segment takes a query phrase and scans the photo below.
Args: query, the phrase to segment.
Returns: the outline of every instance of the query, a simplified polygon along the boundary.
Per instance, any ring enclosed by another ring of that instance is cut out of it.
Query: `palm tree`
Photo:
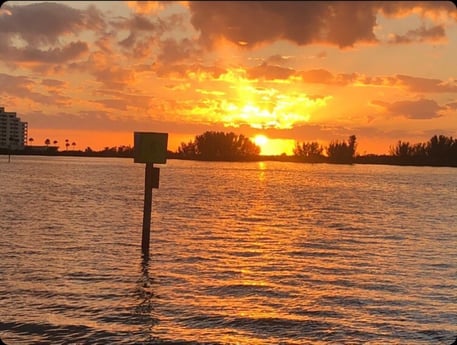
[[[65,144],[67,152],[68,150],[69,145],[70,147],[69,140],[67,139],[65,139]]]
[[[57,145],[58,141],[56,140],[54,140],[53,143],[55,145]]]
[[[51,142],[49,138],[48,137],[45,141],[45,145],[48,146],[49,146]]]
[[[71,142],[73,143],[71,144],[73,148],[73,150],[75,150],[76,144],[75,142]]]
[[[32,138],[29,138],[30,145],[32,146],[32,144],[34,140],[34,138],[30,137]]]

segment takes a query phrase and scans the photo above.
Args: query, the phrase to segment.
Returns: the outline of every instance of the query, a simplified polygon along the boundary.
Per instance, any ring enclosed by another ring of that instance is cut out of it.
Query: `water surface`
[[[144,166],[129,159],[14,156],[8,165],[6,156],[0,156],[0,311],[0,337],[8,344],[108,344],[378,344],[450,344],[457,334],[457,169],[449,168],[311,164],[272,162],[232,163],[169,160],[161,169],[160,189],[153,191],[151,258],[148,263],[141,260],[141,236],[143,201]]]

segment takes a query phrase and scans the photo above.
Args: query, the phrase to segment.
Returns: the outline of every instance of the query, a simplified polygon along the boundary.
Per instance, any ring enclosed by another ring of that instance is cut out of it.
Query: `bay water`
[[[451,344],[457,335],[457,168],[314,164],[271,162],[228,163],[170,160],[160,167],[160,188],[153,190],[150,260],[141,258],[141,239],[143,208],[144,165],[120,158],[13,156],[9,164],[6,156],[0,157],[0,338],[7,344],[395,344]]]

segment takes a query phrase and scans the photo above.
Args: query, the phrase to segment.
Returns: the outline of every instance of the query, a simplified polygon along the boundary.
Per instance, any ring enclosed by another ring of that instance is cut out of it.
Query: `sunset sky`
[[[264,135],[269,139],[262,143],[262,154],[291,154],[295,142],[316,141],[326,146],[329,141],[345,139],[353,133],[358,137],[358,153],[385,153],[399,140],[422,143],[435,134],[457,137],[457,10],[452,2],[428,1],[306,2],[293,1],[163,2],[102,1],[72,2],[7,1],[0,10],[0,105],[29,123],[29,135],[36,145],[43,145],[46,138],[59,141],[62,150],[65,139],[76,143],[76,149],[101,149],[107,146],[133,145],[133,131],[169,132],[169,150],[176,150],[179,145],[208,130],[230,132],[249,136]]]

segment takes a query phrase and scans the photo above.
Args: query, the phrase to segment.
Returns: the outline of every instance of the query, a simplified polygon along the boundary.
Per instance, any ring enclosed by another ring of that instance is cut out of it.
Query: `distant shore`
[[[392,165],[397,166],[419,166],[442,167],[457,167],[457,164],[453,164],[434,162],[425,162],[413,157],[407,157],[410,159],[405,159],[397,156],[368,154],[369,155],[361,155],[354,157],[353,161],[349,163],[343,163],[333,162],[327,159],[314,160],[305,160],[297,156],[279,155],[260,155],[241,160],[217,160],[223,162],[253,162],[268,161],[291,162],[297,163],[320,164],[324,163],[329,164],[349,165],[354,164]],[[0,149],[0,155],[23,156],[56,156],[79,157],[96,157],[119,158],[128,158],[133,159],[133,154],[130,152],[124,152],[98,151],[86,152],[78,150],[58,151],[44,151],[22,150],[8,152],[8,150]],[[167,159],[200,161],[210,161],[197,158],[186,158],[180,157],[176,152],[168,151]]]

